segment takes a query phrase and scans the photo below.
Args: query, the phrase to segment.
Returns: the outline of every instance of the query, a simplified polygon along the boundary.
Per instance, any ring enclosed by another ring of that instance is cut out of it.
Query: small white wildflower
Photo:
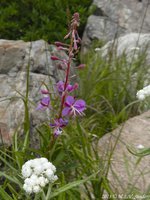
[[[34,179],[33,176],[32,178],[33,174],[30,178],[26,178],[25,180],[25,184],[26,184],[31,187],[35,185],[36,185],[38,179]]]
[[[147,86],[137,92],[137,97],[139,100],[143,100],[147,97],[150,96],[150,85]]]
[[[137,98],[142,101],[143,100],[145,99],[145,95],[143,94],[139,91],[137,94]]]
[[[49,181],[46,177],[45,179],[45,183],[48,184],[49,182]]]
[[[141,144],[140,144],[138,145],[137,146],[138,149],[143,149],[145,147]]]
[[[51,167],[51,169],[53,172],[54,174],[56,172],[56,168],[53,164]]]
[[[39,175],[43,172],[43,168],[42,165],[37,165],[39,166],[35,166],[34,170],[35,174]]]
[[[26,178],[24,182],[25,182],[26,185],[30,185],[30,181],[31,183],[30,178]]]
[[[36,193],[40,192],[43,187],[45,187],[46,184],[51,183],[52,183],[58,179],[59,178],[55,175],[54,174],[56,171],[56,167],[45,158],[35,158],[37,159],[30,160],[25,163],[22,167],[22,174],[24,179],[25,179],[24,183],[23,188],[28,194],[35,193]]]
[[[24,165],[26,167],[30,168],[32,163],[32,160],[27,161]]]
[[[43,169],[45,170],[53,168],[52,166],[54,166],[49,162],[43,164]]]
[[[39,193],[41,191],[41,187],[39,185],[35,185],[34,187],[33,185],[33,192],[35,193]]]
[[[32,172],[31,168],[26,166],[25,165],[22,169],[22,174],[24,178],[27,178],[31,176]]]
[[[55,175],[51,177],[51,182],[55,182],[57,179],[58,181],[58,179],[57,175]]]
[[[50,180],[51,180],[51,178],[53,175],[53,171],[51,169],[47,169],[45,172],[46,177]]]
[[[34,168],[39,165],[39,162],[37,158],[33,160],[32,159],[31,167]]]
[[[95,51],[100,51],[102,49],[98,48],[95,48]]]
[[[40,177],[39,178],[39,184],[41,187],[45,187],[45,186],[48,182],[47,181],[49,180],[42,176]]]
[[[23,188],[28,194],[31,194],[32,192],[32,188],[29,186],[25,184],[24,183]]]
[[[36,174],[32,174],[30,178],[30,181],[35,184],[38,182],[38,176]]]
[[[43,163],[47,163],[48,161],[48,159],[43,157],[41,159],[40,157],[40,162]]]

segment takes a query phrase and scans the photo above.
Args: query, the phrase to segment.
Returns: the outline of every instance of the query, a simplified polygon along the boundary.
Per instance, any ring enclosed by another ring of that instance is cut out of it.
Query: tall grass
[[[54,146],[49,151],[49,143],[52,133],[50,128],[46,123],[37,128],[36,131],[39,136],[39,149],[30,148],[30,140],[29,133],[30,129],[28,100],[29,66],[27,68],[27,80],[26,89],[27,93],[23,99],[25,107],[24,129],[25,135],[22,141],[17,130],[14,135],[13,145],[9,148],[1,148],[0,153],[1,168],[0,177],[0,199],[9,200],[32,200],[47,200],[51,199],[58,200],[77,200],[81,199],[88,200],[98,200],[103,199],[104,191],[111,195],[111,199],[115,199],[113,196],[114,192],[110,185],[107,175],[111,160],[112,151],[108,157],[107,162],[101,160],[98,154],[97,147],[97,143],[102,136],[115,128],[130,117],[139,114],[142,107],[139,107],[139,103],[136,99],[136,94],[137,90],[143,87],[144,81],[142,78],[147,72],[148,68],[143,61],[142,56],[135,60],[129,68],[125,55],[119,58],[111,59],[111,54],[106,60],[92,50],[82,59],[86,64],[86,69],[79,72],[80,76],[80,92],[76,95],[81,96],[86,100],[87,104],[86,116],[82,120],[78,119],[73,120],[71,124],[66,128],[64,133],[58,138]],[[22,188],[23,184],[21,173],[21,167],[25,161],[37,157],[46,157],[57,167],[57,174],[59,178],[55,185],[51,189],[50,185],[45,188],[42,193],[30,196],[25,193]]]
[[[112,58],[111,52],[107,57],[108,58],[103,58],[99,53],[95,53],[93,48],[93,50],[81,59],[88,65],[84,72],[81,72],[80,77],[81,77],[80,86],[81,86],[80,95],[84,97],[88,105],[85,121],[86,127],[90,130],[97,135],[101,136],[115,128],[119,124],[129,118],[138,114],[145,109],[144,108],[143,105],[138,102],[136,98],[136,94],[139,89],[143,87],[144,83],[150,79],[147,76],[149,70],[149,66],[145,62],[145,56],[144,54],[138,57],[138,59],[133,61],[131,66],[124,55],[118,58],[116,57]]]

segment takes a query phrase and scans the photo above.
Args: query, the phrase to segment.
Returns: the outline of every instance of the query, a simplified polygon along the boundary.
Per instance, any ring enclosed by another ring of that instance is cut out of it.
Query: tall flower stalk
[[[65,39],[70,39],[70,44],[68,44],[60,42],[55,42],[56,47],[57,46],[58,50],[64,50],[66,51],[68,55],[68,59],[63,59],[56,56],[55,55],[51,56],[51,60],[59,62],[59,66],[63,69],[65,73],[65,77],[64,80],[62,80],[58,81],[56,85],[56,89],[60,98],[60,106],[55,118],[54,118],[52,123],[50,123],[50,127],[53,128],[53,139],[51,142],[61,134],[63,130],[63,128],[67,126],[70,118],[73,117],[79,116],[83,116],[84,115],[83,111],[86,109],[86,105],[85,101],[81,99],[77,99],[73,96],[71,96],[71,94],[74,90],[78,89],[78,83],[75,83],[73,86],[70,82],[70,73],[72,65],[72,61],[77,53],[78,53],[81,40],[78,34],[78,28],[80,20],[79,17],[79,13],[74,13],[74,14],[71,21],[69,30],[67,34],[64,38]],[[42,100],[40,102],[37,109],[42,109],[40,110],[47,109],[47,108],[51,109],[50,100],[50,98],[44,96]],[[84,63],[79,66],[74,68],[75,69],[79,69],[84,68]],[[49,91],[42,91],[42,94],[50,95]]]

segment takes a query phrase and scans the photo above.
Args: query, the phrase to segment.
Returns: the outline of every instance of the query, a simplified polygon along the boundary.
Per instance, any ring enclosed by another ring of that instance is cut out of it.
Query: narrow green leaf
[[[5,172],[0,172],[0,176],[4,176],[6,178],[10,181],[14,183],[16,183],[16,184],[21,186],[22,184],[16,177],[12,176],[10,176],[4,173]]]
[[[64,192],[73,188],[74,187],[76,187],[92,179],[93,177],[94,179],[94,176],[100,171],[97,172],[86,178],[82,180],[75,181],[64,186],[58,189],[53,193],[51,194],[50,199],[57,196],[63,192]]]
[[[130,147],[127,147],[128,151],[132,154],[136,156],[141,157],[150,155],[150,148],[144,148],[140,150],[138,150],[138,151]]]
[[[4,158],[0,156],[0,160],[1,160],[11,169],[16,172],[18,171],[13,167],[12,166],[9,162],[7,162]]]
[[[0,195],[2,198],[3,199],[0,198],[2,200],[13,200],[5,191],[1,186],[0,189]]]

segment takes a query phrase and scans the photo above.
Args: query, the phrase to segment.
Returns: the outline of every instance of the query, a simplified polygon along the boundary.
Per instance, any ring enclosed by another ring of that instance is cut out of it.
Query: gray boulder
[[[86,27],[83,36],[82,50],[84,54],[86,51],[89,46],[94,39],[101,40],[105,42],[106,42],[122,35],[133,32],[149,33],[150,31],[150,11],[149,0],[141,0],[143,1],[135,0],[94,0],[92,6],[96,7],[94,12],[88,19]]]
[[[109,166],[108,177],[109,183],[115,194],[120,194],[125,195],[129,194],[134,193],[133,191],[139,192],[139,190],[142,194],[146,194],[150,185],[150,155],[145,156],[140,159],[140,158],[130,153],[128,149],[132,150],[133,148],[135,152],[139,152],[146,148],[150,148],[150,111],[142,114],[138,116],[132,118],[128,120],[122,125],[112,132],[107,134],[100,139],[98,145],[98,150],[100,157],[102,167],[104,163],[105,170],[107,167],[107,161],[112,152],[110,167]],[[103,198],[106,199],[108,198]]]
[[[112,54],[118,57],[122,56],[124,54],[129,62],[132,62],[133,60],[138,58],[138,56],[146,54],[145,55],[145,60],[149,65],[150,61],[150,33],[146,34],[130,33],[131,34],[127,34],[114,40],[109,41],[108,43],[101,48],[96,48],[95,50],[100,53],[101,53],[103,57],[107,57],[110,51]]]
[[[64,71],[57,69],[57,63],[52,61],[50,57],[53,54],[63,58],[67,58],[67,55],[62,51],[58,51],[53,45],[48,45],[45,41],[41,40],[33,42],[16,41],[4,40],[0,40],[0,136],[0,144],[11,144],[12,137],[16,130],[21,135],[23,128],[24,115],[25,109],[23,101],[26,94],[27,70],[27,66],[29,65],[29,105],[31,130],[29,131],[32,133],[34,128],[38,125],[49,120],[49,112],[36,111],[36,107],[42,96],[41,95],[40,91],[45,83],[53,93],[55,84],[58,80],[63,80],[64,76]]]

